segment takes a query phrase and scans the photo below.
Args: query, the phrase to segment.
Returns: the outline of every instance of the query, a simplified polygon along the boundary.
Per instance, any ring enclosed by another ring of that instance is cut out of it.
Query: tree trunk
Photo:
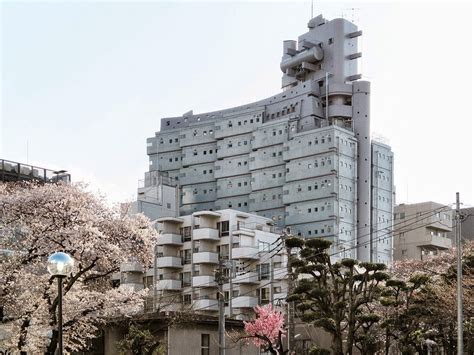
[[[344,355],[343,346],[342,336],[339,334],[335,335],[333,335],[333,342],[332,346],[334,353],[334,355]]]
[[[390,336],[389,331],[387,326],[385,333],[385,355],[389,355],[390,349]]]
[[[58,337],[59,335],[57,330],[52,330],[52,336],[49,344],[46,350],[45,354],[48,355],[54,355],[58,345]]]

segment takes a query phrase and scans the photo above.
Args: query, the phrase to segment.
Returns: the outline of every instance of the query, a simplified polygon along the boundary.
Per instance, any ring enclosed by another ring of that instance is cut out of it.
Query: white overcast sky
[[[283,40],[294,39],[305,31],[311,12],[311,0],[286,2],[119,2],[99,1],[1,2],[1,128],[0,157],[56,169],[68,169],[75,181],[86,181],[114,201],[131,200],[136,194],[137,183],[148,167],[145,140],[159,130],[160,117],[177,116],[192,109],[196,113],[221,109],[261,99],[280,91],[281,72],[279,68]],[[398,203],[432,200],[444,203],[454,203],[456,191],[460,191],[462,202],[473,205],[472,40],[472,7],[469,2],[459,3],[372,3],[354,2],[350,3],[314,1],[314,15],[322,14],[328,19],[342,16],[355,21],[362,30],[362,75],[372,82],[372,131],[388,138],[395,154],[395,182]]]

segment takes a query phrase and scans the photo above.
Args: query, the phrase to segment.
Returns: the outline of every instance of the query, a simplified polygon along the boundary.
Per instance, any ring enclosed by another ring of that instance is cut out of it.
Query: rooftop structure
[[[70,183],[71,177],[66,170],[61,170],[57,171],[34,166],[27,164],[0,159],[0,181],[36,181],[42,183],[55,183],[60,181]]]

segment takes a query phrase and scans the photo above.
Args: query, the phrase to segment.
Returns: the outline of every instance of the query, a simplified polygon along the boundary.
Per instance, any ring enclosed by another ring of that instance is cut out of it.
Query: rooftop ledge
[[[156,222],[160,223],[164,222],[179,223],[183,223],[185,219],[173,217],[162,217],[157,219]]]
[[[211,211],[200,211],[198,212],[194,212],[192,215],[196,217],[204,216],[217,217],[215,218],[221,217],[221,214],[217,212]]]

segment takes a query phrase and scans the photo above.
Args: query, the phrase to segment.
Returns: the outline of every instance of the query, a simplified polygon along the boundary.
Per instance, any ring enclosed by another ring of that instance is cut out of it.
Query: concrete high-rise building
[[[454,246],[454,239],[448,235],[453,229],[454,214],[451,208],[435,202],[424,202],[413,204],[402,204],[395,206],[394,221],[394,252],[393,256],[394,260],[402,260],[407,259],[420,260],[431,255],[435,255]]]
[[[149,171],[165,176],[178,185],[180,190],[179,213],[186,214],[206,210],[233,209],[255,213],[272,219],[281,227],[289,227],[293,234],[308,237],[323,237],[332,240],[335,257],[348,257],[387,263],[391,261],[392,246],[389,238],[379,238],[391,230],[393,199],[393,153],[388,145],[370,139],[370,83],[361,79],[357,63],[362,54],[358,50],[358,38],[363,34],[355,25],[344,19],[325,20],[321,15],[309,21],[308,30],[296,40],[283,41],[283,54],[280,66],[282,73],[282,91],[266,99],[237,107],[201,114],[186,113],[182,117],[162,118],[160,131],[146,141],[150,164]]]

